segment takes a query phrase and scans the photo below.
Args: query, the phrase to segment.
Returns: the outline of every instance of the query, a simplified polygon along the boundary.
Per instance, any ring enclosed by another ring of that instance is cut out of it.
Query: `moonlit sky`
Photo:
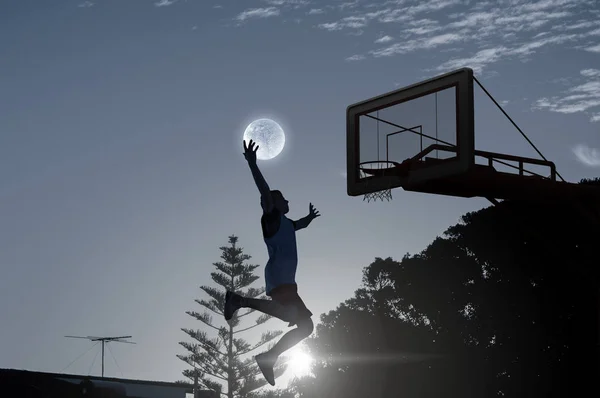
[[[311,201],[323,215],[298,235],[300,261],[297,280],[306,303],[316,316],[333,309],[359,287],[362,269],[377,256],[399,258],[421,250],[466,212],[488,205],[481,199],[461,199],[395,191],[393,202],[372,204],[345,195],[345,108],[350,104],[461,66],[469,66],[568,181],[600,176],[600,5],[596,1],[562,0],[476,2],[463,0],[402,2],[277,0],[264,1],[146,0],[79,1],[5,0],[0,3],[0,259],[3,271],[0,280],[0,367],[59,372],[91,345],[86,341],[64,339],[63,335],[132,335],[137,345],[112,344],[118,367],[106,353],[106,376],[172,381],[180,379],[185,364],[174,356],[184,352],[177,343],[187,338],[179,328],[201,326],[184,312],[200,308],[192,300],[203,297],[198,285],[213,283],[208,277],[229,235],[234,233],[255,264],[265,264],[268,255],[261,237],[259,197],[242,154],[242,130],[257,117],[274,117],[286,131],[286,146],[278,158],[260,165],[269,184],[289,198],[292,219],[306,216]],[[536,155],[497,110],[478,101],[477,148],[532,156]],[[97,348],[84,356],[64,372],[100,374],[99,357],[91,368]],[[283,323],[273,320],[267,325],[286,330]]]

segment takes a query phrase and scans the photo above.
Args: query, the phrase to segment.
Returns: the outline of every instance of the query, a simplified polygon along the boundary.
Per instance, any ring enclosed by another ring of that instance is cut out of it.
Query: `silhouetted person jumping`
[[[255,359],[265,378],[271,385],[275,385],[274,372],[273,368],[278,358],[282,353],[291,348],[310,335],[313,331],[312,311],[308,310],[303,301],[298,294],[295,278],[298,260],[295,231],[307,227],[314,218],[321,216],[312,204],[309,204],[309,214],[305,217],[296,221],[288,219],[285,215],[289,212],[288,202],[279,190],[270,190],[256,163],[256,152],[258,148],[252,140],[248,144],[244,141],[244,154],[261,195],[261,204],[263,211],[261,222],[263,235],[269,254],[269,259],[265,268],[266,294],[272,300],[247,298],[227,290],[224,312],[225,319],[230,320],[239,308],[251,308],[288,322],[290,326],[298,326],[284,335],[271,350],[256,355]]]

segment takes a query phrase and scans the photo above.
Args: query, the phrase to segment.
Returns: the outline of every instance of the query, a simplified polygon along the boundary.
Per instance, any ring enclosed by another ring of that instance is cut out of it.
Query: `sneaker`
[[[263,375],[269,384],[273,386],[275,385],[274,370],[274,366],[277,360],[277,357],[274,357],[267,352],[263,353],[255,356],[255,359]]]
[[[231,291],[227,291],[226,294],[225,299],[224,314],[225,320],[229,321],[233,316],[238,309],[241,308],[241,296]]]

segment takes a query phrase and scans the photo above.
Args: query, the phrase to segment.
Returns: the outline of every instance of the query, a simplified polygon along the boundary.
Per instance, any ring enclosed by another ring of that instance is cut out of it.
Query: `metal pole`
[[[105,340],[102,340],[102,377],[104,377],[104,353]]]

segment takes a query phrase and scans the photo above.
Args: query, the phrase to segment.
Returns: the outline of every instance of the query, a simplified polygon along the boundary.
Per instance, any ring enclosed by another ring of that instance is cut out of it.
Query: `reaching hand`
[[[257,157],[256,153],[259,147],[258,145],[254,147],[256,143],[252,140],[249,141],[248,145],[246,145],[246,141],[244,139],[243,143],[244,149],[244,156],[248,163],[252,164],[256,164]]]
[[[314,206],[313,206],[311,202],[309,205],[309,217],[312,219],[319,217],[320,215],[319,213]]]

